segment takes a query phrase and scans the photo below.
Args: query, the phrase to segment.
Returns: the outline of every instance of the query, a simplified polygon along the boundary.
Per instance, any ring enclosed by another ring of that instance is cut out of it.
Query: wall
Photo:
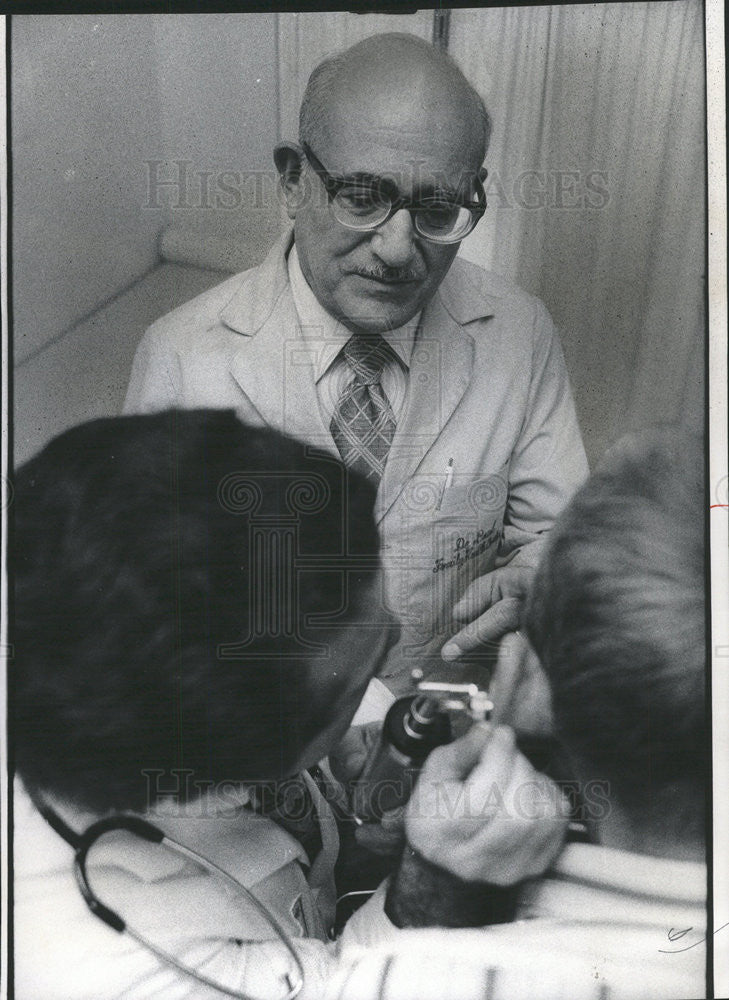
[[[172,225],[217,233],[261,227],[265,232],[271,219],[279,226],[272,152],[278,136],[277,18],[272,14],[187,15],[155,15],[151,19],[155,42],[155,71],[162,112],[162,139],[167,163],[156,176],[177,182],[176,186],[157,190],[157,200],[169,206]]]
[[[154,70],[162,108],[162,132],[166,154],[169,158],[190,159],[197,169],[266,169],[272,166],[271,152],[276,140],[277,79],[275,54],[276,36],[276,17],[268,14],[154,15],[149,18],[156,46]]]
[[[224,260],[180,260],[198,265],[140,279],[159,265],[159,234],[170,223],[205,234],[189,241],[196,250],[218,244],[237,248],[231,270],[256,262],[244,256],[253,245],[258,256],[279,230],[278,204],[274,199],[251,209],[248,182],[264,172],[271,188],[271,152],[278,131],[275,15],[16,16],[11,21],[13,285],[15,371],[15,457],[21,463],[63,428],[100,414],[118,412],[134,349],[147,323],[221,279],[209,269],[229,264]],[[224,171],[238,171],[237,200],[214,207]],[[189,175],[187,192],[149,180],[179,179],[183,160]],[[210,176],[210,202],[201,206],[200,183]]]
[[[240,215],[254,172],[272,172],[271,152],[277,132],[276,16],[258,15],[19,16],[12,19],[11,44],[12,74],[15,361],[19,364],[151,268],[157,261],[157,237],[165,222],[205,225],[251,223]],[[222,171],[239,171],[239,199],[223,198],[223,208],[215,209]],[[201,183],[206,171],[210,177],[208,207],[203,202]],[[181,189],[181,170],[188,170],[187,191]],[[267,212],[277,218],[277,206],[268,201]],[[157,182],[178,181],[177,188]]]
[[[18,364],[34,354],[85,315],[151,268],[156,263],[156,237],[163,220],[160,212],[143,211],[145,179],[142,160],[159,154],[161,113],[154,72],[154,41],[151,23],[140,17],[13,17],[11,21],[12,192],[15,359]]]

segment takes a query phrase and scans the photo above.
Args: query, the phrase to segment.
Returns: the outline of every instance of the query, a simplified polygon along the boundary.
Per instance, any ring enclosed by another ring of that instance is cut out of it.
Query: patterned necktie
[[[345,388],[337,403],[329,428],[345,465],[354,469],[377,484],[381,479],[396,427],[396,421],[389,401],[381,386],[382,370],[392,357],[390,348],[379,334],[362,335],[354,334],[343,348],[344,356],[355,376]]]

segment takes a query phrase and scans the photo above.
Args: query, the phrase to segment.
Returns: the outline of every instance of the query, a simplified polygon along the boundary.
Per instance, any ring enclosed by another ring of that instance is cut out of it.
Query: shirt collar
[[[330,367],[352,335],[351,331],[325,309],[318,300],[307,282],[300,265],[295,244],[288,255],[288,273],[294,303],[300,322],[302,335],[310,348],[315,380],[319,381]],[[409,369],[415,339],[421,316],[419,312],[403,326],[383,332],[383,336],[405,369]]]

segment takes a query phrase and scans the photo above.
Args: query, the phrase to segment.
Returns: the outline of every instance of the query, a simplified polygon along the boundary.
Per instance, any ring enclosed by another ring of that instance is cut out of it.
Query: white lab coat
[[[219,1000],[221,995],[166,965],[128,935],[115,932],[88,911],[73,874],[74,851],[38,813],[19,779],[14,788],[14,977],[16,1000]],[[227,885],[212,881],[177,856],[136,839],[130,851],[110,850],[93,881],[101,898],[148,939],[182,957],[208,974],[261,997],[285,994],[279,973],[288,968],[286,956],[267,923],[248,908],[243,912],[223,892]],[[277,824],[245,809],[221,815],[154,817],[153,822],[169,836],[226,870],[265,903],[295,944],[306,970],[303,997],[319,1000],[330,948],[326,932],[334,917],[333,870],[339,847],[335,818],[312,782],[308,782],[319,816],[323,847],[312,865],[298,842]],[[241,945],[224,939],[243,938]]]
[[[412,666],[441,673],[440,648],[455,630],[449,612],[470,582],[506,561],[536,565],[544,535],[588,473],[561,346],[544,304],[504,279],[458,258],[424,311],[412,354],[407,397],[378,491],[376,513],[381,533],[385,574],[384,602],[404,624],[402,636],[380,673],[394,691],[407,690]],[[170,407],[233,408],[244,422],[272,427],[339,455],[319,408],[311,363],[312,337],[301,337],[285,260],[293,238],[289,231],[260,266],[233,277],[160,319],[147,331],[137,350],[125,406],[126,413],[150,412]]]

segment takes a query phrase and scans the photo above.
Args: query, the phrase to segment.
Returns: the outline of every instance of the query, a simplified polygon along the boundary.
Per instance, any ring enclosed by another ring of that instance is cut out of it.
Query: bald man
[[[273,151],[284,201],[292,225],[261,265],[232,278],[158,321],[148,330],[137,351],[125,409],[137,413],[169,407],[233,407],[245,422],[276,428],[332,454],[373,481],[386,572],[382,602],[404,622],[401,639],[382,665],[380,676],[395,694],[409,687],[412,666],[442,677],[444,659],[454,679],[480,672],[501,637],[518,626],[521,601],[529,585],[545,533],[586,475],[586,463],[560,345],[545,306],[504,279],[455,257],[461,240],[478,224],[486,208],[484,162],[491,128],[483,102],[453,61],[413,35],[390,34],[371,37],[319,65],[311,75],[301,106],[299,142],[283,142]]]

